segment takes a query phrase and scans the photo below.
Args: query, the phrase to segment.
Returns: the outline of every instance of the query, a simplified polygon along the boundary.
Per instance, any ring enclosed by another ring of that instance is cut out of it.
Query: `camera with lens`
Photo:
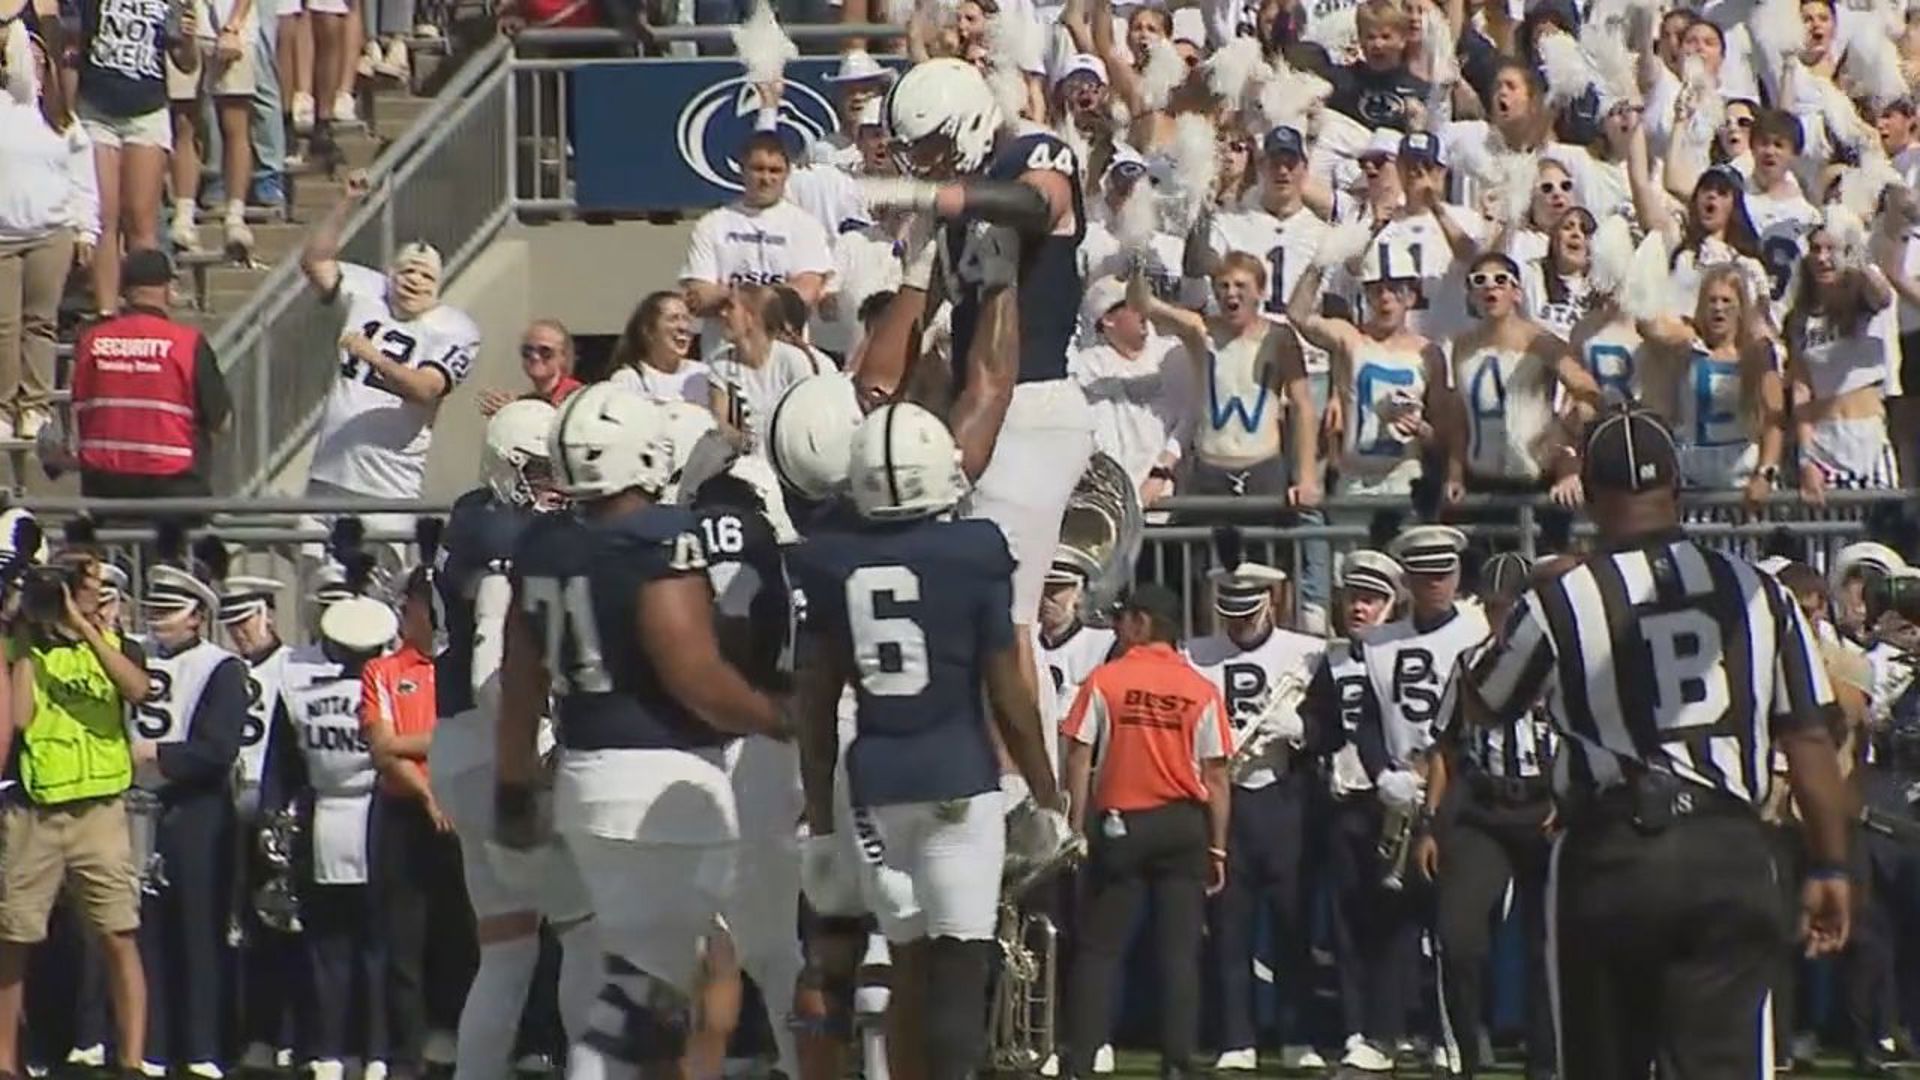
[[[30,566],[23,575],[21,587],[21,609],[26,618],[34,622],[46,624],[57,623],[65,613],[67,591],[79,589],[84,578],[84,570],[81,566],[56,564]]]
[[[1891,612],[1910,622],[1920,623],[1920,574],[1871,574],[1865,583],[1864,594],[1868,627],[1876,626],[1885,613]]]

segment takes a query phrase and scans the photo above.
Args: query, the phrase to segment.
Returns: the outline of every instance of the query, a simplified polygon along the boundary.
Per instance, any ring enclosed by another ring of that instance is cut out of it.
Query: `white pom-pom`
[[[1264,65],[1260,44],[1256,39],[1249,37],[1237,37],[1226,45],[1217,50],[1205,65],[1209,89],[1232,107],[1240,102],[1256,72]]]
[[[1145,253],[1159,229],[1159,218],[1153,186],[1143,178],[1136,182],[1121,205],[1114,221],[1114,234],[1122,251],[1130,255],[1140,255]]]
[[[1823,227],[1834,244],[1836,260],[1842,269],[1856,269],[1864,266],[1867,260],[1867,228],[1863,219],[1843,204],[1830,204],[1822,208]]]
[[[1374,233],[1370,224],[1363,220],[1353,220],[1335,226],[1324,234],[1312,257],[1312,266],[1325,270],[1345,265],[1365,252]]]
[[[1091,161],[1091,144],[1070,117],[1061,119],[1055,126],[1055,133],[1073,152],[1083,171],[1088,167],[1087,163]],[[1089,178],[1082,176],[1082,183],[1088,182]]]
[[[1859,149],[1878,145],[1878,135],[1876,129],[1865,121],[1847,93],[1829,79],[1809,70],[1803,70],[1802,85],[1810,85],[1818,96],[1819,112],[1831,144]]]
[[[1800,0],[1762,0],[1749,23],[1750,33],[1756,50],[1771,62],[1776,71],[1784,57],[1797,57],[1806,47],[1806,32],[1801,16]]]
[[[1842,171],[1838,186],[1838,201],[1861,220],[1872,220],[1877,214],[1882,194],[1889,187],[1903,183],[1902,176],[1882,151],[1876,147],[1870,152],[1862,154],[1857,167]]]
[[[1143,103],[1150,111],[1164,111],[1171,100],[1172,94],[1187,77],[1187,68],[1171,41],[1163,38],[1155,40],[1149,47],[1147,62],[1140,76],[1140,91]]]
[[[1358,42],[1357,5],[1347,7],[1331,14],[1313,19],[1302,36],[1302,41],[1320,46],[1336,64],[1342,63],[1356,51]]]
[[[1668,313],[1671,275],[1667,245],[1664,235],[1659,229],[1651,229],[1634,252],[1629,265],[1624,284],[1618,295],[1618,302],[1623,312],[1635,320],[1652,319]]]
[[[1274,65],[1272,75],[1261,88],[1257,103],[1259,113],[1268,128],[1285,125],[1306,131],[1308,118],[1331,93],[1332,87],[1327,81],[1309,73],[1297,71],[1281,62]]]
[[[1848,44],[1843,71],[1851,82],[1854,95],[1869,98],[1879,107],[1908,96],[1909,90],[1898,46],[1892,38],[1883,34],[1870,32],[1855,35]]]
[[[1620,104],[1638,104],[1641,100],[1637,79],[1638,59],[1619,32],[1590,26],[1582,44],[1597,76],[1601,111],[1603,115]]]
[[[1591,243],[1591,258],[1588,276],[1593,290],[1603,295],[1617,295],[1628,279],[1635,253],[1631,228],[1625,214],[1613,214],[1600,222]]]
[[[1706,145],[1725,122],[1725,98],[1701,58],[1695,55],[1688,55],[1683,62],[1682,76],[1685,94],[1693,104],[1693,113],[1688,126],[1688,136],[1697,145]]]
[[[1174,182],[1182,197],[1189,221],[1211,200],[1218,173],[1218,157],[1214,125],[1204,114],[1183,113],[1176,120],[1172,151]]]
[[[1525,227],[1530,213],[1532,196],[1539,173],[1539,158],[1537,154],[1522,152],[1495,154],[1491,165],[1490,176],[1500,219],[1513,228]]]
[[[1316,114],[1309,130],[1303,129],[1303,133],[1311,135],[1315,141],[1315,148],[1350,158],[1358,157],[1371,140],[1371,132],[1357,121],[1350,117],[1336,111],[1323,109]]]
[[[1538,50],[1544,69],[1550,103],[1558,105],[1578,99],[1598,80],[1593,67],[1575,39],[1562,32],[1549,32],[1538,40]]]
[[[766,0],[760,0],[748,18],[732,30],[733,44],[750,83],[759,84],[780,81],[786,63],[799,57],[799,50],[780,26]]]
[[[1428,81],[1436,85],[1455,83],[1460,77],[1456,55],[1456,43],[1449,19],[1436,7],[1428,3],[1422,12],[1422,48]]]
[[[1022,61],[1037,49],[1036,29],[1032,20],[1003,13],[994,17],[988,26],[987,34],[991,58],[987,78],[1001,112],[1003,126],[1013,127],[1019,124],[1029,102],[1027,74]]]

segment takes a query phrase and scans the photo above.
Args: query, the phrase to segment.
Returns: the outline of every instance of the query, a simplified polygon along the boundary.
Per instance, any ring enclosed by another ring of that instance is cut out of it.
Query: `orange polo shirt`
[[[1094,748],[1094,774],[1089,802],[1093,812],[1147,810],[1182,801],[1206,802],[1208,793],[1201,774],[1201,763],[1230,756],[1233,743],[1223,699],[1217,688],[1169,644],[1136,645],[1120,657],[1095,669],[1080,689],[1061,728],[1064,736]]]
[[[395,735],[405,736],[432,732],[436,722],[435,672],[432,659],[410,644],[403,643],[397,651],[369,662],[363,669],[361,679],[361,722],[363,729],[371,729],[377,722],[385,722]],[[380,783],[389,794],[403,794],[388,777],[382,776]],[[422,760],[409,763],[419,769],[424,780],[427,774],[427,763]]]

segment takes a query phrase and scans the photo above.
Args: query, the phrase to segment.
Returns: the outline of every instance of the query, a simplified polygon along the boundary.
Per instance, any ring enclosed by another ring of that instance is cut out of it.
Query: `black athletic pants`
[[[1494,915],[1510,881],[1515,888],[1514,909],[1523,918],[1529,949],[1527,1076],[1544,1078],[1554,1073],[1554,1029],[1546,976],[1545,896],[1551,845],[1543,829],[1551,809],[1550,796],[1528,801],[1506,801],[1476,791],[1467,776],[1451,799],[1439,837],[1440,857],[1436,894],[1440,976],[1448,1024],[1467,1076],[1475,1075]]]
[[[1762,1043],[1767,994],[1789,932],[1766,828],[1748,807],[1695,788],[1689,810],[1654,833],[1635,827],[1629,799],[1608,800],[1570,815],[1569,828],[1559,845],[1549,899],[1552,937],[1558,963],[1556,992],[1561,1031],[1560,1080],[1645,1080],[1651,1062],[1664,1080],[1728,1080],[1769,1074],[1771,1049]]]
[[[312,999],[301,1003],[304,1020],[300,1034],[304,1041],[297,1058],[339,1061],[353,1056],[366,1060],[385,1059],[388,1045],[384,1004],[383,953],[372,885],[319,885],[308,882],[302,887],[301,906],[304,945],[310,977],[303,986]]]
[[[1344,1026],[1347,1034],[1361,1033],[1387,1054],[1408,1031],[1408,1018],[1417,1001],[1420,938],[1425,916],[1424,897],[1411,882],[1402,890],[1387,889],[1382,883],[1388,869],[1379,854],[1384,812],[1377,796],[1370,790],[1333,801],[1327,865],[1334,900],[1330,916]],[[1419,876],[1409,868],[1408,878]]]
[[[1310,1044],[1313,1040],[1303,1037],[1301,1012],[1307,980],[1311,977],[1306,880],[1303,874],[1310,788],[1319,777],[1302,770],[1259,789],[1234,787],[1229,830],[1229,864],[1225,888],[1210,903],[1210,944],[1220,1009],[1218,1048],[1223,1051],[1258,1047],[1261,1026],[1254,1016],[1253,972],[1255,929],[1263,908],[1270,918],[1280,1044]]]
[[[454,1031],[478,958],[474,922],[466,895],[460,850],[456,834],[438,832],[419,800],[376,792],[373,810],[374,886],[385,931],[386,970],[385,985],[390,1067],[405,1077],[418,1074],[429,1029]]]
[[[1069,1076],[1091,1077],[1093,1054],[1109,1039],[1115,986],[1121,978],[1122,963],[1141,904],[1151,897],[1159,981],[1160,1047],[1163,1073],[1190,1069],[1198,1025],[1200,949],[1203,929],[1208,839],[1206,813],[1201,804],[1186,802],[1124,814],[1125,836],[1107,836],[1104,815],[1092,814],[1088,818],[1089,855],[1080,875],[1082,892],[1078,923],[1079,934],[1067,1002],[1070,1035]]]
[[[226,988],[230,957],[225,941],[232,894],[234,810],[224,789],[186,797],[163,808],[154,833],[165,881],[156,895],[144,895],[138,939],[148,985],[147,1059],[179,1068],[198,1062],[220,1063],[225,1059]]]

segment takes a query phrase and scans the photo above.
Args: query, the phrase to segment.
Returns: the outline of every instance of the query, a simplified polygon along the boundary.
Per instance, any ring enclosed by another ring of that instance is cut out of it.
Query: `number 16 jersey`
[[[385,498],[414,498],[420,494],[435,412],[431,407],[407,401],[383,383],[369,365],[340,348],[338,376],[328,396],[309,478],[366,495]],[[341,262],[339,282],[332,302],[345,301],[346,312],[341,334],[364,334],[384,356],[411,369],[440,371],[449,391],[467,377],[480,343],[479,329],[465,313],[443,303],[414,319],[400,320],[388,305],[389,280],[385,274],[364,266]]]
[[[999,767],[985,727],[982,687],[987,657],[1015,643],[1010,613],[1014,564],[1001,529],[986,520],[921,521],[869,528],[855,534],[821,534],[801,545],[790,561],[806,598],[807,631],[852,654],[857,733],[846,758],[852,801],[857,806],[939,802],[970,797],[999,787]]]

